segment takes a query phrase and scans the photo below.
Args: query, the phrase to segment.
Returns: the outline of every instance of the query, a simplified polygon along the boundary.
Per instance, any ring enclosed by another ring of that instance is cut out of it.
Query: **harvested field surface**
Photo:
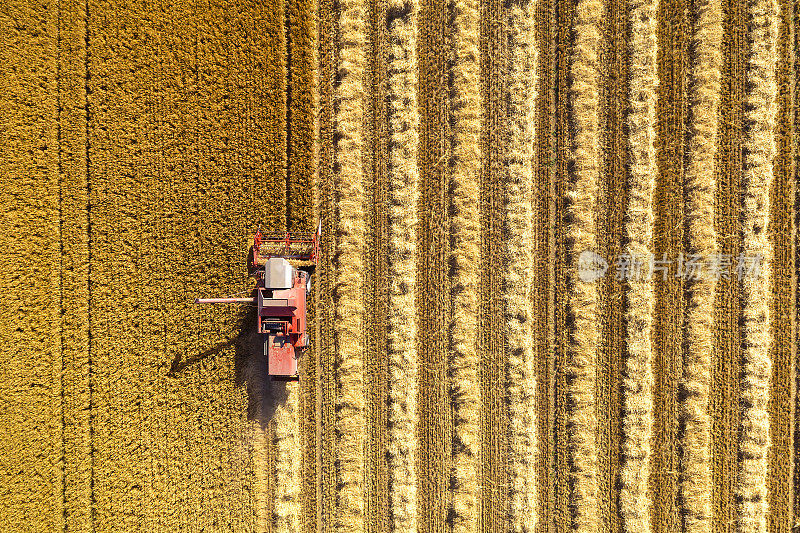
[[[792,532],[800,528],[800,428],[797,363],[798,176],[796,55],[800,6],[787,0],[315,0],[139,2],[6,3],[0,10],[0,242],[0,310],[0,529],[11,531],[504,532]],[[299,382],[270,381],[248,309],[193,306],[194,297],[247,292],[244,260],[254,228],[311,232],[319,224],[322,236],[310,313],[312,345],[302,358]]]

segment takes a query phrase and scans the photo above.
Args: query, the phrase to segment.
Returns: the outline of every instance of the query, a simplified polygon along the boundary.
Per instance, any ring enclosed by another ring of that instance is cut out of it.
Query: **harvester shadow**
[[[231,340],[220,342],[208,349],[194,356],[182,359],[180,354],[176,355],[171,364],[168,376],[173,377],[177,376],[186,369],[194,365],[207,358],[215,356],[221,353],[226,349],[234,345],[237,341],[237,339],[231,339]]]
[[[278,406],[285,404],[288,397],[287,382],[273,379],[268,375],[267,360],[265,356],[262,336],[255,332],[256,326],[256,310],[252,307],[241,307],[238,316],[238,334],[235,338],[220,342],[199,354],[183,359],[178,355],[172,362],[167,375],[171,377],[178,377],[182,372],[205,359],[219,355],[232,346],[235,348],[234,357],[234,378],[236,387],[245,387],[248,401],[247,410],[247,420],[256,421],[264,428],[274,417]]]
[[[257,421],[263,429],[274,417],[278,406],[285,405],[288,397],[287,382],[271,378],[268,373],[267,358],[264,353],[264,340],[261,334],[256,333],[256,310],[252,307],[245,307],[241,309],[239,318],[240,332],[235,341],[235,382],[237,386],[244,386],[248,396],[248,420]]]

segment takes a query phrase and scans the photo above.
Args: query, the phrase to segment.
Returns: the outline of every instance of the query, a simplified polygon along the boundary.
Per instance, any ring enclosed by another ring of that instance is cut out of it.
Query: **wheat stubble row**
[[[755,286],[762,298],[747,296],[735,274],[721,280],[688,280],[675,274],[680,254],[737,254],[745,246],[743,164],[739,148],[758,122],[736,122],[745,98],[746,61],[752,41],[784,50],[783,59],[763,76],[777,76],[787,110],[793,57],[788,51],[792,28],[757,36],[742,25],[756,8],[740,2],[515,2],[500,6],[487,0],[475,3],[427,1],[389,4],[386,35],[372,27],[360,47],[368,52],[361,81],[361,175],[372,211],[358,214],[368,234],[362,244],[365,317],[378,308],[390,310],[388,324],[364,332],[388,337],[387,419],[388,485],[375,465],[365,471],[364,491],[388,490],[388,496],[364,495],[365,515],[355,524],[366,530],[479,530],[552,531],[608,529],[626,531],[729,530],[754,521],[778,532],[789,526],[790,487],[754,478],[755,488],[741,484],[748,459],[737,459],[742,434],[765,446],[764,428],[783,436],[783,452],[791,453],[785,423],[751,429],[740,407],[750,371],[739,360],[740,319],[751,299],[763,307],[787,308],[772,301],[770,277]],[[782,365],[756,388],[760,421],[768,411],[793,414],[794,315],[787,311],[776,325],[774,315],[760,313],[754,325],[759,362],[770,353],[782,353]],[[614,278],[616,261],[623,252],[673,261],[670,273],[639,281]],[[587,284],[576,275],[577,257],[585,249],[597,251],[611,263],[604,280]],[[782,271],[794,279],[792,218],[772,208],[772,217],[784,217],[779,233],[767,233],[781,250]],[[791,213],[794,175],[784,154],[780,186],[770,190]],[[389,235],[388,291],[376,292],[381,265],[381,231]],[[381,367],[363,368],[364,399],[375,403]],[[376,197],[387,186],[388,230],[378,226]],[[363,2],[359,11],[372,25],[381,22],[380,4]],[[367,407],[368,436],[381,431],[380,409]],[[763,495],[762,508],[741,504],[744,492]],[[791,475],[777,460],[757,455],[766,467]],[[757,205],[757,228],[765,228],[766,200]],[[793,281],[780,289],[782,303],[795,294]],[[761,132],[749,151],[759,151],[769,135]],[[791,154],[791,131],[783,133],[783,153]],[[388,501],[388,523],[382,510],[369,508],[377,501]],[[321,140],[320,150],[339,150],[338,142]],[[372,99],[388,95],[386,115]],[[779,327],[786,335],[772,343],[769,330]],[[764,383],[781,394],[779,401],[765,394]],[[386,142],[388,168],[377,166]],[[370,462],[369,445],[358,460]],[[388,174],[388,185],[379,185],[382,171]],[[341,504],[332,490],[330,508]],[[753,108],[770,109],[766,99]]]

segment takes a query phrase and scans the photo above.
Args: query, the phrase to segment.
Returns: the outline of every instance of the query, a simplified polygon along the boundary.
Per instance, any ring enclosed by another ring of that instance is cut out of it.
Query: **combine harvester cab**
[[[298,359],[308,344],[306,305],[307,295],[310,290],[310,276],[319,252],[319,230],[314,234],[295,234],[265,235],[259,230],[256,234],[247,261],[248,273],[257,280],[253,298],[214,298],[196,299],[194,303],[237,303],[253,305],[257,308],[256,332],[263,336],[263,355],[267,358],[269,375],[274,378],[292,379],[298,377]],[[290,262],[289,258],[303,264],[297,267]]]
[[[267,260],[263,273],[263,286],[257,288],[256,300],[257,310],[257,324],[258,332],[264,335],[265,348],[264,353],[268,359],[268,371],[271,376],[296,377],[298,373],[297,360],[300,351],[308,346],[308,335],[306,329],[306,300],[309,278],[309,273],[295,268],[283,257],[274,257]]]

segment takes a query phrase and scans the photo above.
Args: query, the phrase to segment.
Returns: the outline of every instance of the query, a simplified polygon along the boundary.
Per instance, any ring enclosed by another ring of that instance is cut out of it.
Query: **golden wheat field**
[[[0,530],[42,532],[528,532],[789,533],[800,530],[800,451],[797,355],[797,63],[799,3],[784,0],[196,0],[0,1]],[[320,224],[322,239],[311,308],[312,347],[303,354],[299,382],[271,382],[248,309],[193,305],[194,298],[249,290],[244,260],[255,229],[309,231]]]

